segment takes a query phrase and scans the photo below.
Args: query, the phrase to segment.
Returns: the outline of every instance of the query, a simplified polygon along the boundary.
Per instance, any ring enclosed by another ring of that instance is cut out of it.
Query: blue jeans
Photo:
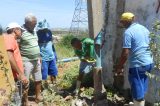
[[[53,76],[57,76],[58,72],[58,70],[56,64],[56,59],[54,59],[50,61],[46,61],[42,60],[42,78],[43,80],[47,80],[47,77],[48,75]]]
[[[131,88],[131,91],[133,99],[137,100],[142,99],[144,98],[146,91],[147,93],[148,85],[148,78],[146,74],[144,73],[149,72],[153,69],[154,64],[153,66],[153,64],[151,64],[144,66],[140,67],[130,68],[129,71],[129,75],[128,77]]]

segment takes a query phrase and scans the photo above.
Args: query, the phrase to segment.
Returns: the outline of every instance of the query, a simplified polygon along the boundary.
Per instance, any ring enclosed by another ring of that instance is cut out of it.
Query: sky
[[[73,15],[75,6],[75,0],[1,0],[0,7],[1,12],[0,19],[0,25],[1,23],[2,27],[6,27],[8,23],[12,22],[16,22],[22,25],[23,23],[24,25],[24,18],[26,14],[31,13],[32,13],[37,17],[38,21],[40,21],[44,19],[48,19],[47,20],[51,28],[68,28],[70,27]]]

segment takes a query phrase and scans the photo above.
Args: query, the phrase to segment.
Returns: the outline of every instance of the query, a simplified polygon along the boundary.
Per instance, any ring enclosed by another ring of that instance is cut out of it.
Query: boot
[[[129,105],[127,106],[134,106],[134,103],[133,102],[129,102]]]
[[[145,100],[141,101],[138,101],[134,100],[134,106],[145,106]]]
[[[81,83],[81,81],[77,80],[76,87],[75,91],[74,89],[74,94],[77,95],[78,95],[80,89]]]

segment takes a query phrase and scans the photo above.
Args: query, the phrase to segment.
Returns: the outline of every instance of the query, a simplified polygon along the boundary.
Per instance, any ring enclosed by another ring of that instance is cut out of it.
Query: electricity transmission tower
[[[75,8],[73,17],[70,29],[70,33],[77,36],[80,35],[81,31],[85,31],[83,30],[87,31],[88,29],[88,17],[87,4],[87,0],[75,0]]]

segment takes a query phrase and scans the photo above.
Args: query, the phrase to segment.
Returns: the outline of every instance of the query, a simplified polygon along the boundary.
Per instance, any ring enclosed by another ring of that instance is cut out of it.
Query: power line
[[[87,0],[75,0],[75,8],[73,18],[72,20],[70,29],[70,33],[76,35],[80,35],[80,32],[85,29],[88,29],[88,17],[87,4]]]

